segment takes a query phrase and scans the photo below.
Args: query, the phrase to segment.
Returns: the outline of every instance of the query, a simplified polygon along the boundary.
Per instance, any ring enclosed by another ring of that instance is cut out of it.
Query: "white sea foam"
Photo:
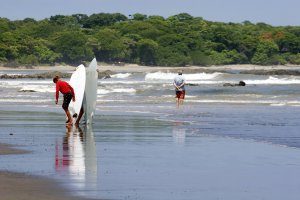
[[[42,80],[44,81],[38,80],[13,80],[9,81],[3,81],[9,85],[19,85],[34,84],[40,84],[38,85],[42,84],[45,85],[45,84],[49,85],[53,84],[51,85],[54,85],[52,81]]]
[[[98,89],[97,91],[97,95],[104,95],[110,93],[110,91],[108,90],[102,89]]]
[[[136,93],[136,90],[132,88],[115,88],[117,89],[113,89],[112,92],[115,93]]]
[[[209,80],[214,79],[221,75],[223,73],[214,73],[210,74],[206,73],[198,73],[194,74],[185,74],[183,75],[187,81],[198,80]],[[153,73],[149,73],[147,75],[146,73],[145,80],[173,80],[174,78],[177,74],[175,73],[170,73],[157,72]]]
[[[163,95],[162,98],[175,98],[175,92],[174,95]],[[197,96],[187,95],[184,96],[187,98],[197,98]],[[156,95],[155,98],[157,98]]]
[[[51,87],[43,85],[27,85],[25,86],[24,86],[19,90],[20,92],[25,91],[32,91],[44,93],[49,92],[49,93],[53,93],[55,92],[55,88],[53,87]]]
[[[272,103],[274,104],[270,104],[270,106],[278,106],[278,107],[282,106],[286,106],[288,104],[284,103]]]
[[[292,77],[288,78],[278,78],[271,76],[267,79],[259,80],[245,80],[243,81],[247,84],[258,84],[256,85],[263,84],[272,84],[276,85],[293,84],[300,84],[300,79]]]
[[[33,103],[31,104],[38,103],[51,102],[51,100],[43,99],[18,99],[14,98],[12,99],[0,99],[0,102],[13,103]]]
[[[0,75],[2,75],[6,74],[12,76],[16,76],[23,75],[25,74],[22,74],[18,73],[20,74],[16,73],[0,73]]]
[[[122,81],[118,80],[106,79],[101,79],[103,80],[100,80],[99,79],[98,84],[102,85],[100,84],[112,85],[117,84],[130,85],[139,84],[137,85],[145,83],[144,81],[125,81],[127,80]]]
[[[269,104],[273,106],[293,105],[300,105],[300,101],[283,101],[265,100],[221,100],[223,99],[217,100],[210,99],[204,100],[206,99],[200,100],[192,100],[186,99],[186,102],[203,103],[219,103],[236,104]]]
[[[281,101],[283,102],[279,102],[271,104],[269,105],[273,106],[300,106],[300,101]]]
[[[113,78],[115,78],[122,79],[127,78],[133,74],[130,73],[120,73],[116,74],[110,76]]]
[[[28,86],[38,86],[50,88],[52,87],[55,88],[55,86],[52,82],[48,81],[38,81],[28,80],[24,81],[10,80],[8,81],[4,81],[0,82],[0,86],[4,88],[18,88]]]
[[[98,89],[97,92],[98,95],[103,95],[111,93],[136,93],[136,90],[133,88],[117,88],[113,89],[109,89],[111,90],[105,89]]]
[[[121,100],[107,99],[97,99],[97,102],[127,102],[127,100]]]
[[[218,81],[208,80],[204,80],[202,81],[187,81],[188,84],[193,84],[206,85],[219,84],[223,84],[227,82],[225,81]]]

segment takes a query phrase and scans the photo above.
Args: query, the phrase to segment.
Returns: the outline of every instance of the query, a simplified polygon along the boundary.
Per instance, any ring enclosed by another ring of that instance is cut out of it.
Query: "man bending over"
[[[60,79],[58,76],[55,76],[53,79],[53,81],[56,85],[56,98],[55,102],[56,104],[58,103],[59,93],[60,91],[63,95],[63,99],[64,98],[63,102],[62,107],[64,110],[68,119],[67,119],[66,123],[70,125],[73,123],[72,118],[68,109],[69,105],[71,101],[71,100],[75,101],[75,96],[73,88],[66,82],[61,80]]]

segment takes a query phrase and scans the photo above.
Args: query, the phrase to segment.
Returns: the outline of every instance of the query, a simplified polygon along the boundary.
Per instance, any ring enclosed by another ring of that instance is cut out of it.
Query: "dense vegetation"
[[[74,64],[89,60],[95,56],[98,61],[110,63],[122,62],[146,65],[175,66],[199,65],[244,64],[248,63],[262,65],[284,64],[288,63],[295,64],[300,64],[300,27],[275,27],[262,23],[254,24],[248,21],[241,23],[224,23],[207,21],[199,17],[193,17],[189,14],[183,13],[166,18],[159,16],[148,16],[141,14],[135,14],[128,17],[119,13],[110,14],[106,13],[89,15],[77,14],[69,16],[58,15],[39,21],[29,18],[23,20],[11,21],[5,18],[0,18],[0,63],[7,65],[29,65],[61,63]]]

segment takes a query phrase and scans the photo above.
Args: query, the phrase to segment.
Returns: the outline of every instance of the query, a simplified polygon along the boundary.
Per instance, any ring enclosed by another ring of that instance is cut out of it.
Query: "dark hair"
[[[59,77],[57,74],[53,79],[53,83],[56,83],[58,81]]]

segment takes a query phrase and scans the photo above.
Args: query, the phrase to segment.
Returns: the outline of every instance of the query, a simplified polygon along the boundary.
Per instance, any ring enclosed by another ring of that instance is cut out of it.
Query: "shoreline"
[[[4,171],[0,170],[0,191],[1,199],[17,200],[22,199],[41,200],[39,199],[48,200],[79,200],[81,199],[88,200],[84,198],[80,198],[72,197],[68,192],[68,191],[58,186],[56,182],[50,179],[42,177],[24,174],[25,173],[17,173],[8,171]],[[13,147],[12,145],[0,143],[0,155],[8,155],[25,154],[30,152],[25,150],[21,150]]]
[[[295,70],[300,70],[300,65],[289,65],[267,66],[262,66],[246,64],[240,65],[231,65],[209,66],[196,66],[178,67],[148,66],[143,66],[132,64],[128,64],[121,66],[110,65],[98,63],[98,71],[105,71],[109,70],[116,73],[140,73],[155,72],[159,71],[164,72],[177,72],[178,70],[182,70],[186,73],[207,72],[211,72],[234,71],[263,71],[290,70],[288,71]],[[22,66],[14,68],[0,66],[0,71],[58,71],[74,71],[76,67],[74,66],[34,66],[31,68],[22,67]]]

